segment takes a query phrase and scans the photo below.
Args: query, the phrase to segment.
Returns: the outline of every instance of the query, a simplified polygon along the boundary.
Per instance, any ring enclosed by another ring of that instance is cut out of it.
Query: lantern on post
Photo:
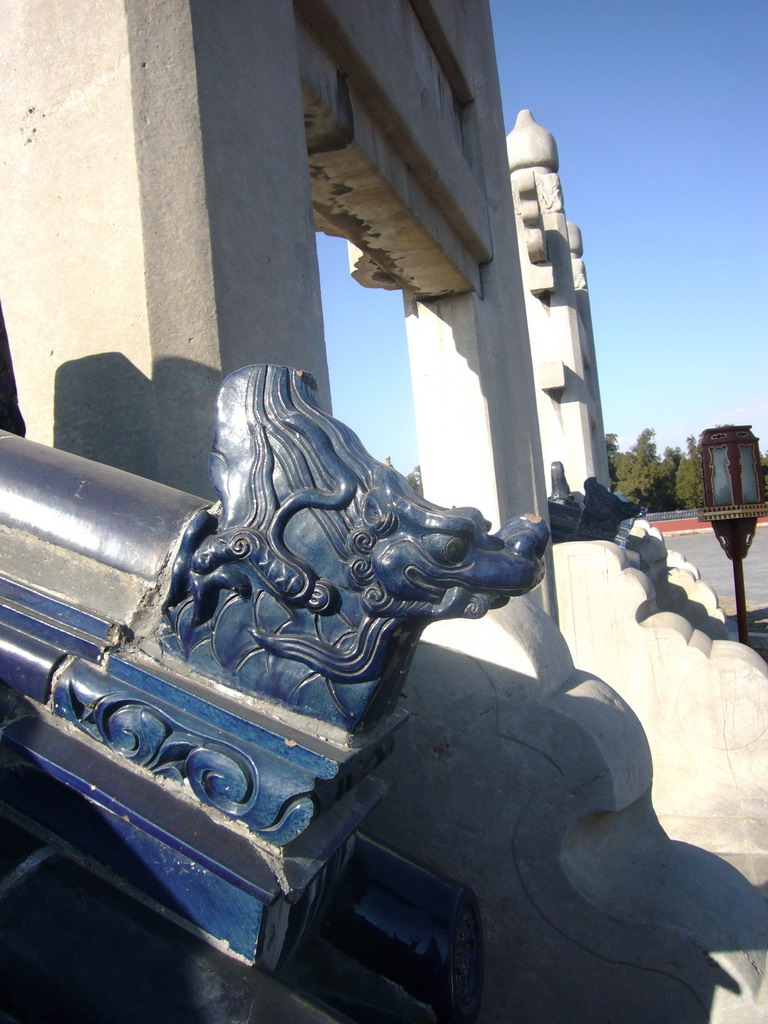
[[[704,486],[704,506],[699,515],[699,520],[711,522],[717,538],[733,566],[739,641],[748,645],[746,606],[742,561],[747,556],[755,531],[758,517],[768,514],[761,468],[758,440],[752,433],[751,427],[729,425],[703,430],[699,446]]]

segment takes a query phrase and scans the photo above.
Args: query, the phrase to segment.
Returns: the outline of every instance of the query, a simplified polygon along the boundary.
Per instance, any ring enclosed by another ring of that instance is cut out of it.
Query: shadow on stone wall
[[[193,361],[177,358],[159,360],[154,367],[153,379],[149,379],[121,353],[109,352],[85,357],[62,364],[56,372],[54,402],[54,447],[196,494],[212,495],[207,473],[208,459],[213,432],[216,395],[220,380],[218,371]]]
[[[112,352],[85,357],[62,364],[56,372],[54,402],[54,447],[153,479],[159,478],[153,435],[152,382],[121,353]]]

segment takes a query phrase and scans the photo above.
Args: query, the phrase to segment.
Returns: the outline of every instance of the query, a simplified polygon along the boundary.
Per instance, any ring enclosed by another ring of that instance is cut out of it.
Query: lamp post
[[[752,434],[751,427],[727,425],[703,430],[699,444],[704,488],[704,506],[698,518],[702,521],[710,521],[720,544],[733,564],[739,642],[748,645],[748,635],[743,570],[743,559],[747,556],[755,531],[758,517],[768,514],[760,461],[758,439]]]

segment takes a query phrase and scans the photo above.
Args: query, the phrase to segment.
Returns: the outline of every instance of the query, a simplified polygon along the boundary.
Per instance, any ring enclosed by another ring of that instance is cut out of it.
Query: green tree
[[[616,459],[620,454],[618,444],[618,439],[616,433],[605,433],[605,440],[608,462],[611,489],[615,488],[617,475],[616,464]]]
[[[666,449],[664,461],[659,457],[655,440],[655,430],[646,427],[639,435],[634,445],[625,453],[620,453],[615,457],[616,473],[616,487],[628,498],[644,505],[651,511],[667,511],[674,506],[674,477],[678,450]]]
[[[619,452],[615,459],[616,471],[616,486],[627,498],[647,504],[647,497],[653,486],[654,468],[657,462],[657,453],[654,439],[655,431],[647,427],[638,437],[634,445],[626,452]]]
[[[667,511],[677,510],[679,506],[676,495],[676,475],[683,458],[683,453],[679,446],[665,448],[663,458],[661,462],[661,472],[659,482],[659,489],[656,495],[656,500],[662,510]]]
[[[683,453],[680,446],[673,447],[675,448],[669,447],[665,448],[663,456],[662,465],[667,464],[669,465],[675,474],[683,457]]]
[[[681,460],[676,472],[675,485],[675,494],[677,501],[677,506],[682,509],[694,509],[701,508],[704,500],[700,453],[699,452],[697,440],[694,436],[689,436],[686,440],[686,453]]]

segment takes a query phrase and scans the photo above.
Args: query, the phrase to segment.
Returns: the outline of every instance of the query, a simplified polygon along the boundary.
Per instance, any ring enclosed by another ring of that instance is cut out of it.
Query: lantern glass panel
[[[728,471],[727,449],[725,445],[710,448],[713,470],[713,500],[716,505],[729,505],[734,503],[730,478]]]
[[[755,449],[753,445],[739,445],[741,477],[742,493],[744,503],[757,503],[759,500],[758,485],[754,455]]]

